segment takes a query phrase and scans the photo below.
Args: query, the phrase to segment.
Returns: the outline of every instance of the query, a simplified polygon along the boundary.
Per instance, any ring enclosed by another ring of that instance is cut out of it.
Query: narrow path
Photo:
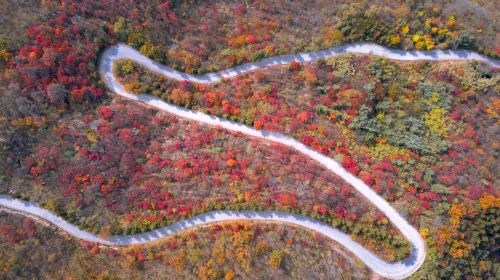
[[[127,236],[114,236],[107,239],[103,239],[91,233],[81,230],[49,211],[40,207],[36,203],[27,202],[0,195],[0,206],[1,206],[45,219],[76,238],[107,245],[124,246],[150,242],[189,228],[207,223],[236,220],[275,221],[298,225],[322,234],[344,246],[374,271],[384,277],[398,279],[407,277],[419,269],[426,257],[426,245],[418,231],[413,227],[387,202],[362,181],[345,170],[334,160],[309,148],[303,144],[290,137],[276,133],[256,130],[250,127],[213,116],[171,105],[153,96],[129,94],[116,79],[112,73],[113,62],[121,59],[128,58],[159,74],[175,80],[186,80],[197,83],[217,83],[223,78],[229,78],[247,72],[274,65],[288,64],[295,60],[302,62],[308,62],[342,53],[354,53],[371,54],[399,60],[475,60],[483,62],[493,67],[500,67],[499,61],[469,51],[433,51],[429,52],[392,50],[373,44],[354,44],[312,53],[275,57],[218,72],[201,75],[192,75],[179,72],[150,60],[131,47],[120,44],[108,48],[102,55],[99,68],[100,74],[110,90],[125,98],[145,103],[158,109],[185,118],[216,126],[285,145],[313,159],[342,178],[375,205],[412,244],[412,250],[409,258],[401,262],[387,263],[342,232],[328,225],[303,216],[276,211],[215,211],[193,217],[147,233]]]
[[[102,59],[113,57],[114,60],[122,58],[130,58],[157,73],[176,80],[184,80],[196,83],[214,83],[218,82],[223,78],[230,78],[245,73],[275,65],[284,65],[289,64],[294,61],[298,61],[302,63],[307,62],[315,61],[336,55],[349,53],[374,55],[384,57],[389,59],[405,61],[461,61],[463,60],[483,62],[492,67],[496,68],[500,68],[500,61],[470,51],[458,50],[409,51],[404,51],[386,48],[372,43],[361,43],[357,44],[350,44],[335,48],[315,52],[292,55],[288,55],[266,58],[257,62],[248,63],[228,69],[216,72],[199,75],[193,75],[177,71],[152,61],[136,50],[126,45],[119,44],[107,49]]]

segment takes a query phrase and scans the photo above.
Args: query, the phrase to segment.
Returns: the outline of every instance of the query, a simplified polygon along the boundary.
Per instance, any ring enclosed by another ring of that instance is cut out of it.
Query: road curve
[[[313,159],[345,180],[377,207],[412,244],[412,250],[409,258],[401,262],[387,263],[342,232],[326,224],[307,217],[278,211],[214,211],[177,222],[169,226],[142,234],[123,236],[115,236],[105,239],[80,229],[49,211],[40,207],[36,203],[27,202],[0,195],[0,206],[21,212],[28,216],[36,216],[50,222],[76,238],[113,246],[125,246],[150,242],[189,228],[207,223],[238,220],[273,221],[295,224],[320,233],[341,244],[355,255],[371,269],[380,275],[388,278],[399,279],[407,277],[419,269],[426,257],[426,245],[418,231],[413,227],[387,202],[362,181],[345,170],[334,160],[309,148],[303,144],[290,137],[276,133],[256,130],[250,127],[213,116],[171,105],[153,96],[132,94],[126,91],[113,75],[113,62],[125,58],[131,59],[145,67],[165,77],[181,81],[185,80],[197,83],[217,83],[223,78],[230,78],[254,70],[274,65],[288,64],[294,61],[307,62],[343,53],[353,53],[370,54],[398,60],[477,60],[495,68],[500,67],[499,61],[468,51],[445,51],[439,50],[427,52],[415,51],[402,51],[385,48],[375,44],[363,43],[347,45],[318,52],[282,56],[264,59],[258,62],[250,63],[214,73],[195,75],[179,72],[150,60],[131,47],[121,44],[113,46],[104,51],[100,58],[99,71],[104,81],[110,90],[125,98],[145,103],[160,110],[185,118],[205,123],[288,146]]]

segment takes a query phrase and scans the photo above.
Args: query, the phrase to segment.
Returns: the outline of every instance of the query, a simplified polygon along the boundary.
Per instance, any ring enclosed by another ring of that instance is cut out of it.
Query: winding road
[[[424,241],[416,229],[411,225],[387,202],[362,181],[348,172],[334,160],[309,148],[291,137],[271,132],[257,130],[250,127],[196,111],[189,110],[166,103],[154,96],[130,94],[113,76],[113,61],[128,58],[155,72],[168,78],[199,83],[217,83],[223,78],[230,78],[243,73],[270,66],[288,64],[294,61],[307,62],[343,53],[353,53],[370,54],[398,60],[473,60],[480,61],[496,68],[500,66],[500,62],[473,52],[465,51],[447,51],[437,50],[428,52],[414,51],[402,51],[385,48],[375,44],[361,43],[348,45],[317,52],[275,57],[217,72],[200,75],[192,75],[179,72],[150,60],[131,47],[121,44],[113,46],[104,51],[100,59],[99,70],[103,80],[111,91],[125,98],[144,103],[163,111],[185,118],[216,126],[255,137],[285,145],[311,158],[346,181],[378,208],[413,246],[409,258],[401,262],[391,263],[386,262],[351,239],[348,235],[326,224],[307,217],[278,211],[215,211],[199,215],[147,233],[127,236],[113,236],[107,239],[103,239],[89,232],[81,230],[48,210],[42,208],[34,203],[13,199],[5,195],[0,195],[0,206],[20,212],[27,216],[36,216],[48,221],[76,238],[112,246],[125,246],[150,242],[195,226],[215,222],[238,220],[275,221],[298,225],[320,233],[341,244],[355,255],[376,273],[387,278],[398,279],[407,277],[419,269],[426,257],[426,247]]]

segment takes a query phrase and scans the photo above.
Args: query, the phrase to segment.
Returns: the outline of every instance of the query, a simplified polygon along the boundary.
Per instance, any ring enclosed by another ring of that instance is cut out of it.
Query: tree
[[[270,254],[268,260],[268,264],[272,267],[276,269],[278,269],[281,267],[284,255],[284,253],[280,250],[273,250]]]

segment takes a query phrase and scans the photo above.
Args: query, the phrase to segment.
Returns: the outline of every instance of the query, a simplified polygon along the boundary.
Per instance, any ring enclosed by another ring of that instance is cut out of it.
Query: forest
[[[153,94],[171,103],[247,124],[257,128],[289,134],[320,152],[342,159],[344,167],[361,178],[389,201],[394,201],[399,211],[413,214],[409,220],[422,225],[421,233],[427,237],[440,221],[434,218],[448,213],[450,225],[440,227],[436,233],[439,244],[448,243],[448,253],[455,259],[477,255],[470,251],[474,246],[462,240],[450,240],[454,232],[463,237],[457,230],[469,208],[473,217],[477,217],[484,205],[481,201],[489,201],[490,205],[498,205],[494,185],[497,179],[493,172],[497,169],[495,136],[498,123],[498,98],[495,93],[498,83],[497,76],[485,66],[469,62],[447,63],[398,63],[374,57],[343,55],[313,64],[303,65],[296,63],[253,73],[210,86],[173,82],[157,76],[128,60],[116,62],[114,72],[127,89],[138,94]],[[491,228],[480,233],[494,236],[494,226],[489,224],[496,214],[490,217],[481,217],[483,225]],[[467,232],[477,237],[477,233]]]
[[[34,278],[111,279],[140,279],[145,275],[157,279],[164,279],[176,275],[184,279],[222,279],[229,280],[241,277],[279,279],[286,277],[303,278],[312,277],[319,279],[344,278],[367,279],[368,271],[351,256],[341,251],[339,247],[320,236],[299,228],[269,223],[261,224],[247,223],[230,223],[214,224],[188,232],[184,232],[160,241],[151,245],[122,248],[101,247],[90,243],[81,243],[66,236],[62,236],[54,229],[35,222],[28,218],[20,218],[10,214],[0,213],[0,263],[1,275],[7,279],[16,278]],[[39,248],[34,252],[33,247]]]
[[[119,42],[127,44],[156,61],[187,73],[206,73],[277,55],[319,50],[354,42],[373,42],[400,50],[468,49],[499,59],[498,9],[493,2],[459,1],[453,2],[399,1],[292,1],[220,1],[44,0],[7,1],[0,5],[0,106],[0,193],[37,202],[75,224],[100,235],[144,232],[212,209],[273,209],[306,215],[335,226],[389,262],[406,258],[411,248],[385,217],[347,184],[312,161],[287,148],[181,119],[116,97],[106,89],[96,69],[99,56],[106,47]],[[126,59],[115,64],[114,73],[130,92],[153,95],[173,104],[239,122],[261,130],[281,132],[338,161],[391,203],[424,236],[428,249],[427,261],[413,279],[494,279],[499,277],[498,240],[500,207],[498,149],[500,107],[498,70],[476,62],[398,62],[365,55],[341,55],[313,63],[295,63],[260,70],[212,85],[178,82],[159,77]],[[139,275],[145,273],[207,279],[268,275],[275,278],[300,278],[310,273],[318,278],[344,277],[353,278],[367,277],[367,270],[330,241],[293,226],[257,224],[212,225],[173,237],[150,247],[115,250],[70,239],[52,229],[1,211],[0,222],[1,276],[11,278],[27,265],[26,279],[40,272],[46,278],[57,278],[59,266],[74,270],[76,278]],[[46,265],[38,267],[22,259],[31,254]],[[109,271],[96,271],[95,262],[110,263]],[[227,250],[221,257],[210,253]]]

